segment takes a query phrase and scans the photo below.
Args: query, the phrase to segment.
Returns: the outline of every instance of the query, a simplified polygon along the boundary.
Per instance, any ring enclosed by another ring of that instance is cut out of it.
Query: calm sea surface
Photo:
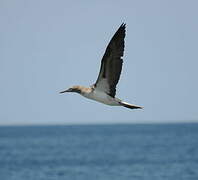
[[[27,127],[0,127],[0,180],[198,180],[198,124],[171,124],[169,125],[121,125],[77,126],[49,126]]]

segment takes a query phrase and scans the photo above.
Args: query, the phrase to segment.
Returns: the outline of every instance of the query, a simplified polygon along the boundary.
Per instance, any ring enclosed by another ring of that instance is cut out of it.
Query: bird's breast
[[[119,105],[119,103],[113,98],[104,92],[99,91],[95,90],[90,93],[82,94],[84,97],[100,102],[108,105]]]

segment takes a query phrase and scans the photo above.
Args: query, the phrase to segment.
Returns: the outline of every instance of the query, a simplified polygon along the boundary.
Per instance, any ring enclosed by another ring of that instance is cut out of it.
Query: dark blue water
[[[169,125],[111,125],[89,126],[59,126],[27,127],[0,127],[0,180],[100,180],[178,180],[198,180],[198,124],[171,124]]]

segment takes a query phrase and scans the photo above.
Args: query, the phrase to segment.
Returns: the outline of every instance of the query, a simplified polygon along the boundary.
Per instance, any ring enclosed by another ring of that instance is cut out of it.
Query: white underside
[[[120,100],[116,98],[113,98],[104,92],[96,90],[92,91],[94,92],[83,94],[83,96],[89,99],[91,99],[107,105],[116,106],[120,106],[119,102]]]

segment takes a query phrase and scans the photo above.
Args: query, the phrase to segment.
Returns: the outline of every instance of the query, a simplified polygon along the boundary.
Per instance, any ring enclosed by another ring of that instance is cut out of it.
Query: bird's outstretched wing
[[[125,30],[126,24],[123,23],[119,28],[112,38],[107,47],[104,55],[102,59],[101,64],[99,75],[95,84],[94,85],[95,88],[101,91],[103,91],[109,94],[110,96],[115,97],[116,91],[116,86],[119,80],[122,68],[122,64],[123,62],[122,58],[124,51],[124,46]]]

